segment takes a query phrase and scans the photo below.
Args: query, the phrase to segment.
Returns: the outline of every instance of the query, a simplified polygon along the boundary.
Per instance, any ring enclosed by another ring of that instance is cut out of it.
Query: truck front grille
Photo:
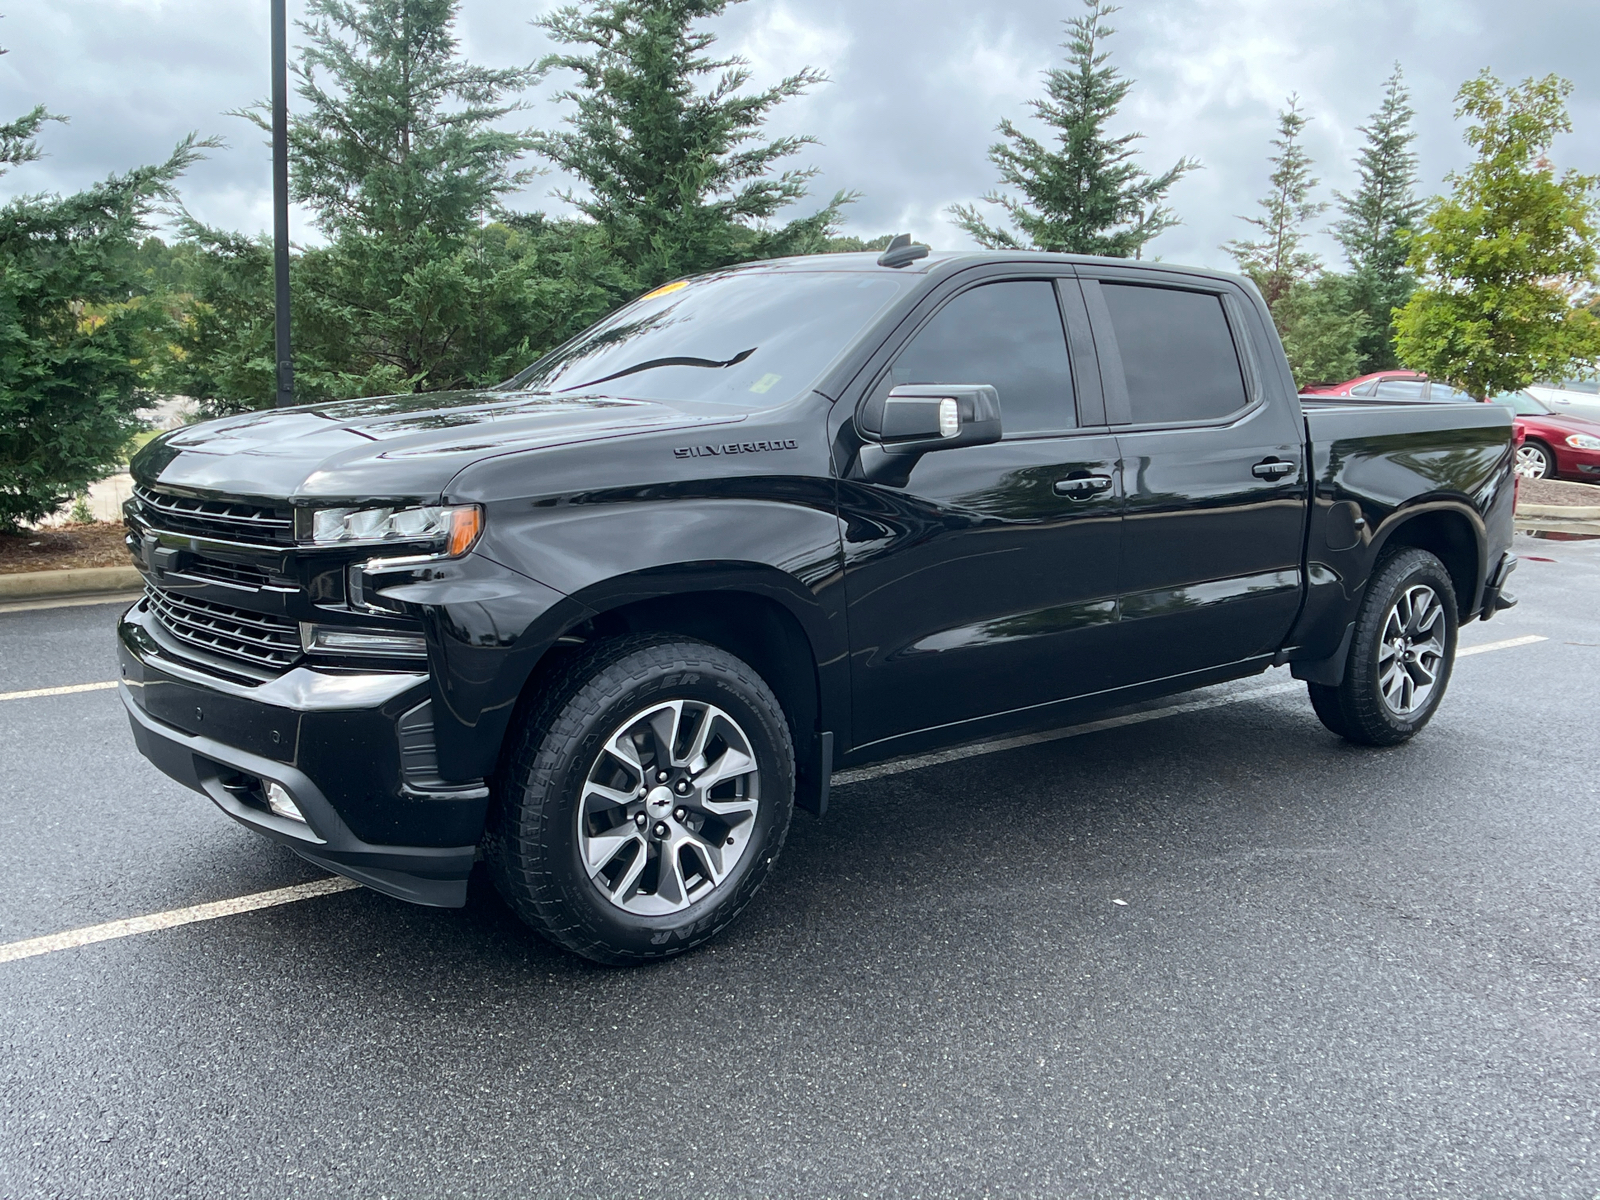
[[[292,514],[287,510],[239,501],[202,500],[135,486],[134,492],[146,521],[155,529],[229,542],[271,546],[293,546],[295,541]]]
[[[148,607],[164,631],[179,642],[207,653],[277,671],[285,670],[302,656],[298,623],[288,618],[239,609],[147,586],[146,599]]]

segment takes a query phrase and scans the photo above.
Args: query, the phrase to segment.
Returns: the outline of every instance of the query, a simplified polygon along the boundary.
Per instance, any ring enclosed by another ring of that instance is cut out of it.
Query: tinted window
[[[896,359],[881,390],[901,384],[990,384],[998,390],[1003,428],[1006,435],[1043,433],[1072,428],[1076,421],[1065,335],[1052,283],[1045,281],[1014,281],[982,285],[960,294],[943,307],[911,340]]]
[[[1434,382],[1429,393],[1429,399],[1436,402],[1472,402],[1472,397],[1466,393],[1442,383]]]
[[[807,391],[838,355],[856,340],[891,301],[916,285],[914,277],[839,271],[804,271],[743,268],[698,277],[656,289],[544,357],[516,377],[508,386],[538,393],[582,393],[638,399],[686,399],[720,401],[744,407],[766,407]]]
[[[1385,380],[1380,382],[1374,393],[1377,398],[1384,399],[1421,401],[1426,381],[1411,379]]]
[[[1363,396],[1368,396],[1372,394],[1376,386],[1375,381],[1369,381],[1350,388],[1350,395]]]
[[[1244,408],[1247,401],[1244,379],[1220,297],[1213,294],[1143,286],[1101,284],[1122,359],[1133,423],[1166,423],[1220,418]]]

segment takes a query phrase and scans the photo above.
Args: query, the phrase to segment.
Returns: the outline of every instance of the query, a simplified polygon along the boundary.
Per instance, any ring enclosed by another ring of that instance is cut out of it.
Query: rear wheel
[[[589,959],[612,964],[638,963],[682,952],[710,938],[735,918],[763,882],[784,841],[792,810],[794,759],[787,721],[772,691],[747,663],[709,644],[668,636],[641,636],[603,645],[578,659],[548,688],[544,702],[529,718],[498,782],[499,808],[488,856],[497,887],[514,910],[541,935]]]
[[[1517,450],[1515,470],[1518,475],[1524,478],[1535,479],[1555,478],[1556,473],[1556,464],[1553,452],[1547,446],[1535,441],[1528,441]]]
[[[1313,683],[1307,685],[1315,712],[1329,730],[1353,742],[1369,745],[1394,745],[1410,739],[1428,723],[1443,698],[1452,670],[1456,648],[1458,613],[1452,579],[1439,558],[1426,551],[1407,548],[1382,561],[1370,582],[1358,616],[1342,684],[1336,687]]]

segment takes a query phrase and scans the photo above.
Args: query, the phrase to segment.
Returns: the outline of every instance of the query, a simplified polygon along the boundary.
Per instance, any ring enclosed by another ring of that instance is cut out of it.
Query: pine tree
[[[151,357],[170,331],[165,310],[141,289],[137,261],[139,237],[160,209],[176,200],[175,182],[211,143],[189,137],[162,163],[119,174],[70,196],[21,196],[0,207],[0,529],[45,517],[112,470],[140,423],[135,413],[148,399],[145,389]],[[13,166],[39,157],[33,137],[48,114],[37,108],[28,116],[4,126],[3,162]]]
[[[293,269],[297,386],[306,399],[467,386],[509,376],[538,350],[524,315],[532,312],[538,271],[519,249],[519,239],[494,230],[503,197],[532,177],[516,163],[532,145],[531,136],[496,127],[521,107],[520,94],[535,78],[532,68],[486,68],[463,60],[454,31],[460,0],[311,0],[301,29],[306,42],[295,68],[303,111],[291,114],[291,195],[311,208],[328,243],[299,253]],[[261,281],[245,282],[260,253],[232,234],[193,230],[223,260],[201,280],[223,306],[237,310],[243,342],[219,340],[216,379],[253,377],[261,332],[238,303]],[[245,114],[265,127],[267,111],[259,105]],[[245,400],[264,403],[253,384]]]
[[[1261,236],[1251,241],[1233,240],[1224,247],[1259,288],[1270,309],[1274,309],[1296,282],[1312,279],[1322,270],[1319,257],[1305,248],[1308,224],[1327,209],[1327,204],[1308,199],[1320,181],[1311,175],[1313,163],[1300,141],[1309,119],[1301,114],[1297,95],[1290,95],[1287,107],[1279,112],[1278,136],[1270,142],[1278,152],[1268,157],[1274,168],[1270,178],[1271,192],[1258,203],[1264,215],[1239,218],[1259,229]]]
[[[1600,282],[1596,195],[1600,178],[1568,170],[1558,176],[1547,156],[1555,136],[1572,128],[1565,104],[1573,85],[1554,75],[1509,88],[1486,70],[1458,90],[1456,116],[1476,118],[1464,135],[1477,157],[1464,173],[1448,175],[1452,195],[1433,204],[1410,239],[1409,267],[1424,278],[1396,318],[1396,348],[1401,361],[1480,397],[1521,388],[1539,378],[1560,378],[1600,359],[1600,319],[1584,305]]]
[[[1357,348],[1359,357],[1354,374],[1374,372],[1397,366],[1391,334],[1393,312],[1405,304],[1416,284],[1416,277],[1407,267],[1406,235],[1425,207],[1416,197],[1417,159],[1412,147],[1416,134],[1411,125],[1414,116],[1400,66],[1396,63],[1379,109],[1361,130],[1367,142],[1355,160],[1360,185],[1351,196],[1335,193],[1343,216],[1332,228],[1353,272],[1348,287],[1351,306],[1367,315],[1367,330]]]
[[[578,77],[558,98],[574,106],[566,130],[545,132],[535,138],[535,148],[585,186],[560,195],[599,226],[641,290],[678,276],[753,258],[820,251],[839,224],[842,206],[855,197],[841,192],[822,210],[773,229],[766,223],[806,194],[815,169],[776,170],[778,164],[815,142],[813,137],[790,135],[762,142],[762,127],[775,107],[827,80],[821,72],[805,69],[758,93],[741,92],[751,75],[743,58],[707,55],[716,36],[694,24],[723,14],[731,0],[590,0],[551,12],[537,22],[556,42],[583,50],[551,55],[540,64],[541,71],[566,70]]]
[[[1154,178],[1135,161],[1135,144],[1143,135],[1136,132],[1113,136],[1106,129],[1135,81],[1121,78],[1102,45],[1116,32],[1103,22],[1119,9],[1101,0],[1084,0],[1086,14],[1068,20],[1067,65],[1045,72],[1047,98],[1029,102],[1033,111],[1054,133],[1059,148],[1051,148],[1020,130],[1007,118],[996,128],[1005,140],[990,147],[989,158],[1000,171],[1002,182],[1021,191],[1021,198],[993,190],[982,201],[1001,207],[1016,228],[988,225],[973,206],[958,205],[949,210],[961,228],[986,248],[1019,248],[1120,257],[1139,257],[1149,241],[1180,222],[1164,201],[1172,186],[1201,164],[1187,157]]]

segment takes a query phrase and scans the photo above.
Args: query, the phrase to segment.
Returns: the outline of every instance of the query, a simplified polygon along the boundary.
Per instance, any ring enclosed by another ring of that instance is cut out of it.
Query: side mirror
[[[897,487],[906,486],[912,469],[924,453],[1000,441],[1002,430],[998,392],[992,385],[923,385],[896,386],[885,396],[866,399],[856,414],[855,427],[867,445],[860,449],[856,473],[860,478]]]
[[[866,400],[857,416],[857,427],[864,440],[879,444],[885,453],[902,455],[997,442],[1001,436],[1001,421],[998,391],[990,385],[957,384],[953,385],[903,385],[895,387],[882,400]]]

